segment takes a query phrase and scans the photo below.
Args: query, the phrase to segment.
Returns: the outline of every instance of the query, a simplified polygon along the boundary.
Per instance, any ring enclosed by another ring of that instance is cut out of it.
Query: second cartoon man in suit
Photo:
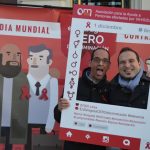
[[[28,66],[29,64],[29,69],[27,77],[30,85],[30,93],[31,95],[29,103],[29,111],[28,118],[29,128],[31,129],[36,127],[41,128],[41,133],[45,132],[46,131],[48,133],[52,131],[55,123],[53,112],[54,108],[57,103],[58,99],[58,80],[50,75],[49,72],[49,67],[51,66],[52,62],[52,53],[51,49],[47,48],[44,44],[39,44],[41,45],[31,46],[29,48],[29,56],[27,60]],[[29,137],[31,133],[29,129],[28,140],[29,141],[31,141]],[[31,142],[30,144],[28,143],[31,147]]]

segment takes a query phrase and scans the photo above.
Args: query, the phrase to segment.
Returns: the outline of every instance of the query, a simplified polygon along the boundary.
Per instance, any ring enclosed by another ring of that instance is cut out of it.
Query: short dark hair
[[[119,63],[119,56],[124,52],[133,52],[136,56],[137,61],[140,62],[140,58],[138,53],[134,50],[128,47],[124,47],[124,49],[123,47],[119,53],[118,58],[117,62],[118,60],[118,65]]]
[[[52,50],[51,49],[46,47],[44,44],[42,44],[38,45],[30,46],[28,50],[29,50],[29,52],[37,53],[40,52],[44,50],[48,50],[49,51],[49,55],[47,57],[47,63],[48,65],[49,61],[52,57]]]
[[[104,48],[98,48],[94,50],[93,49],[91,56],[91,62],[93,60],[94,54],[97,50],[103,50],[107,52],[108,54],[109,60],[110,62],[110,54],[108,50]]]

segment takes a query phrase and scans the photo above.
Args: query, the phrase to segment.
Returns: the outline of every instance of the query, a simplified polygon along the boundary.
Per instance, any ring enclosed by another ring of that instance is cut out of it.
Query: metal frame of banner
[[[80,4],[78,5],[82,4],[82,0],[76,0],[77,2],[77,4]],[[75,0],[70,0],[71,5],[73,8],[73,4],[76,2],[74,2]]]
[[[70,2],[72,6],[72,8],[74,3],[77,4],[81,4],[90,5],[91,2],[92,4],[93,5],[98,5],[99,7],[98,3],[100,3],[100,0],[91,0],[93,1],[89,0],[70,0]],[[124,7],[129,8],[130,2],[130,0],[120,0],[121,3],[120,8],[126,8]],[[102,1],[102,3],[106,3],[111,2],[111,0],[109,1]],[[99,5],[102,6],[108,6],[106,5]],[[114,2],[113,0],[112,2]]]
[[[8,3],[4,3],[0,2],[0,5],[4,5],[13,6],[18,6],[23,7],[21,6],[26,7],[32,7],[45,8],[51,8],[62,9],[66,9],[71,10],[74,8],[70,7],[63,7],[48,5],[38,5],[24,4],[20,4]]]
[[[124,0],[122,0],[122,8],[124,8]]]
[[[23,7],[33,7],[48,8],[52,8],[61,9],[65,9],[72,10],[73,8],[74,0],[70,0],[72,5],[72,7],[63,7],[59,6],[45,5],[37,5],[27,4],[23,4],[9,3],[0,2],[0,5],[11,5]],[[126,4],[125,5],[125,0],[121,0],[122,6],[122,8],[124,8]],[[82,0],[76,0],[77,4],[82,4]],[[86,1],[86,5],[88,5],[88,0]],[[95,1],[95,5],[97,5],[97,4],[96,0]]]

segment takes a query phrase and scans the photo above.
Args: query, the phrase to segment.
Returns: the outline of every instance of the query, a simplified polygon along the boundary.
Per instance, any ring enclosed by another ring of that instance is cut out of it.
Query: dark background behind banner
[[[0,0],[1,3],[13,4],[17,4],[17,0]]]

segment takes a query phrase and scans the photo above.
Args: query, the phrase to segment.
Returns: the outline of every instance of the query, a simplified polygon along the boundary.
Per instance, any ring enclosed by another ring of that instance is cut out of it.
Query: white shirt
[[[35,80],[35,78],[30,74],[27,75],[27,76],[30,86],[30,90],[31,88],[33,92],[36,93],[36,88],[35,84],[38,82],[40,82],[41,86],[40,87],[40,91],[39,89],[40,92],[40,96],[42,91],[45,87],[46,87],[50,79],[51,78],[49,74],[46,75],[43,79],[39,81]]]
[[[4,76],[3,87],[3,91],[2,106],[2,115],[1,126],[4,127],[10,127],[11,119],[11,113],[12,99],[13,83],[13,78],[5,78]]]
[[[40,97],[35,95],[36,91],[36,87],[35,85],[37,81],[34,78],[31,74],[28,74],[27,76],[30,86],[30,91],[31,97],[29,101],[29,108],[28,119],[28,123],[39,124],[46,124],[46,131],[49,132],[53,129],[55,121],[54,117],[54,113],[53,112],[56,105],[58,101],[58,81],[57,79],[52,77],[48,74],[40,81],[38,81],[41,85],[39,91],[41,96],[41,94],[43,89],[47,87],[49,87],[51,88],[46,90],[49,92],[48,99],[47,101],[41,100],[38,98]],[[34,95],[31,94],[35,93],[34,94]]]

